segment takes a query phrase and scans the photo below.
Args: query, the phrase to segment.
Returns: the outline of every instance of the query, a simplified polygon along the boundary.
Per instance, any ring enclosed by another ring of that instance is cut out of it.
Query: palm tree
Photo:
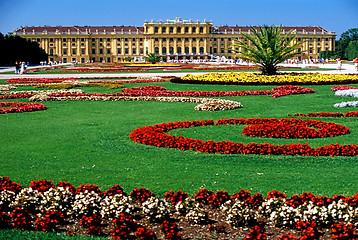
[[[162,58],[154,53],[148,53],[144,58],[145,61],[148,62],[152,62],[150,63],[154,64],[161,61]]]
[[[244,40],[239,40],[235,39],[236,43],[234,45],[235,48],[241,47],[244,51],[233,50],[239,53],[239,57],[245,60],[251,61],[257,64],[261,67],[262,74],[272,75],[277,73],[277,65],[285,60],[293,57],[297,54],[301,53],[300,51],[296,51],[301,46],[303,42],[293,43],[297,36],[297,34],[292,35],[293,28],[283,36],[281,35],[282,31],[282,26],[278,27],[272,26],[260,26],[257,28],[251,27],[251,34],[246,33],[242,33]],[[248,42],[244,42],[245,39]]]

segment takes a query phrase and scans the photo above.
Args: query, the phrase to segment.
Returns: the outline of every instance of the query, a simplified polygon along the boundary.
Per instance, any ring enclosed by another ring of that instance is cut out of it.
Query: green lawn
[[[317,157],[238,155],[209,154],[148,146],[133,142],[128,136],[135,128],[174,121],[232,118],[273,117],[287,117],[288,113],[329,112],[345,112],[358,110],[353,108],[335,109],[332,104],[353,99],[334,96],[334,92],[330,90],[332,86],[308,86],[315,90],[316,94],[286,96],[274,99],[270,96],[250,96],[225,98],[241,102],[244,108],[229,111],[199,112],[194,110],[195,104],[187,103],[145,102],[44,102],[48,109],[40,112],[4,114],[0,115],[1,136],[0,141],[0,176],[7,176],[24,186],[28,186],[31,180],[46,179],[57,183],[63,180],[70,182],[76,186],[80,184],[97,184],[103,191],[118,183],[129,193],[133,188],[144,186],[162,197],[165,191],[182,189],[191,195],[203,187],[212,190],[225,190],[232,194],[243,188],[264,194],[273,189],[283,191],[290,195],[311,190],[314,194],[331,196],[335,194],[354,195],[358,190],[358,157]],[[347,144],[358,143],[358,121],[354,118],[317,118],[318,120],[331,121],[351,128],[351,134],[332,138],[303,140],[261,139],[250,137],[243,137],[241,131],[244,126],[211,126],[171,131],[170,134],[203,139],[240,141],[245,143],[254,142],[266,142],[274,144],[284,144],[294,142],[307,142],[313,147],[334,143]],[[271,89],[276,86],[212,86],[181,84],[174,84],[169,82],[153,83],[171,90],[262,90]],[[108,90],[104,88],[82,88],[87,92],[112,92],[121,90]],[[148,84],[125,84],[125,87],[152,85]],[[7,101],[27,101],[25,98]],[[0,80],[1,85],[5,80]]]

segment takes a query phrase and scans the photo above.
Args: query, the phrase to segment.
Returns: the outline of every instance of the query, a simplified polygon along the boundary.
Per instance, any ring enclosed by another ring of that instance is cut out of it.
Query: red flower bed
[[[0,95],[0,99],[14,99],[25,98],[29,98],[33,96],[33,94],[13,94],[9,95]]]
[[[35,111],[46,110],[47,108],[44,104],[32,103],[14,102],[0,102],[0,110],[0,114],[10,113],[19,112],[30,112]],[[1,108],[2,107],[12,107],[10,108]]]
[[[357,87],[351,86],[336,86],[331,88],[332,91],[345,90],[354,89],[358,89]]]
[[[315,120],[286,119],[272,119],[272,122],[266,122],[262,124],[246,126],[243,130],[243,134],[247,136],[255,137],[276,138],[316,138],[333,137],[350,133],[349,132],[349,129],[343,126],[332,123],[327,123]],[[318,128],[318,131],[314,130]]]
[[[66,81],[77,81],[81,80],[84,81],[94,79],[108,79],[106,80],[115,79],[127,79],[129,80],[121,81],[116,81],[114,82],[123,83],[136,83],[157,82],[161,82],[170,81],[170,79],[168,79],[173,77],[171,76],[161,76],[161,78],[169,78],[167,79],[152,79],[144,80],[146,79],[140,80],[133,80],[133,77],[86,77],[76,78],[72,77],[68,78],[20,78],[9,79],[4,82],[9,83],[32,83],[37,84],[41,83],[45,84],[50,83],[60,83]]]
[[[261,144],[253,143],[246,144],[227,141],[216,142],[211,140],[205,141],[199,139],[195,139],[171,136],[165,133],[170,130],[180,128],[186,128],[190,127],[214,125],[214,120],[203,120],[201,121],[190,121],[165,123],[152,126],[148,126],[136,129],[132,132],[129,136],[133,141],[148,145],[160,147],[175,148],[183,150],[191,150],[208,153],[241,154],[279,155],[294,155],[317,156],[354,156],[358,155],[358,146],[353,144],[351,145],[334,145],[322,146],[316,149],[311,148],[308,144],[300,144],[274,145],[266,143]],[[254,125],[279,121],[278,119],[263,118],[242,119],[221,119],[217,121],[215,125],[232,124],[237,124]],[[342,126],[343,127],[336,127],[332,127],[331,133],[324,133],[328,136],[338,134],[338,135],[348,133],[348,129]],[[329,124],[318,121],[317,124]],[[337,131],[336,133],[332,133],[332,131]],[[295,134],[299,136],[300,132]]]
[[[131,96],[177,96],[184,97],[182,96],[199,97],[212,97],[235,96],[260,95],[272,95],[273,98],[277,98],[277,97],[295,94],[303,94],[312,93],[316,92],[313,89],[300,87],[298,86],[293,86],[287,85],[285,86],[281,86],[274,88],[271,90],[247,91],[174,91],[166,90],[166,88],[159,86],[150,86],[130,88],[126,88],[122,90],[123,94]]]

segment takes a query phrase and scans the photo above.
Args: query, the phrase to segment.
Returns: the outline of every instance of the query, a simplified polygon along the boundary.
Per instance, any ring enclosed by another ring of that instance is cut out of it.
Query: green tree
[[[346,56],[348,60],[352,60],[357,57],[358,57],[358,40],[353,40],[355,41],[350,41],[346,49],[345,50],[345,56]]]
[[[293,57],[300,52],[298,50],[301,46],[303,42],[293,43],[297,36],[297,34],[292,34],[293,29],[283,36],[282,35],[282,27],[268,26],[260,26],[257,28],[251,27],[251,34],[246,33],[242,33],[244,40],[237,40],[233,47],[241,47],[244,51],[239,52],[238,50],[234,50],[239,53],[239,57],[245,60],[251,61],[257,64],[261,67],[262,74],[272,75],[277,73],[277,65],[285,60]]]
[[[150,63],[154,64],[161,61],[162,59],[162,58],[154,53],[148,53],[144,58],[145,61],[148,62],[152,62]]]
[[[350,42],[354,41],[358,41],[358,28],[351,28],[353,29],[349,29],[343,33],[342,33],[340,38],[339,41],[336,42],[336,48],[337,56],[338,54],[341,58],[346,59],[352,60],[352,58],[349,58],[348,55],[351,55],[347,49],[349,46]],[[351,50],[355,51],[354,50],[354,47],[353,49],[351,45]]]
[[[20,37],[21,36],[5,35],[5,36],[0,33],[0,65],[7,65],[16,61],[20,61],[29,62],[33,64],[37,64],[41,61],[45,61],[49,58],[45,51],[41,48],[37,42],[33,42],[30,40]]]

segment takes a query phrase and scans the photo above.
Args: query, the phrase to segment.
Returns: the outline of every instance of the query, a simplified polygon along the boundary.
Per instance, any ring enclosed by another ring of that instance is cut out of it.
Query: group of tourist
[[[25,62],[20,62],[16,61],[15,64],[15,74],[24,74],[26,73],[27,65]]]

